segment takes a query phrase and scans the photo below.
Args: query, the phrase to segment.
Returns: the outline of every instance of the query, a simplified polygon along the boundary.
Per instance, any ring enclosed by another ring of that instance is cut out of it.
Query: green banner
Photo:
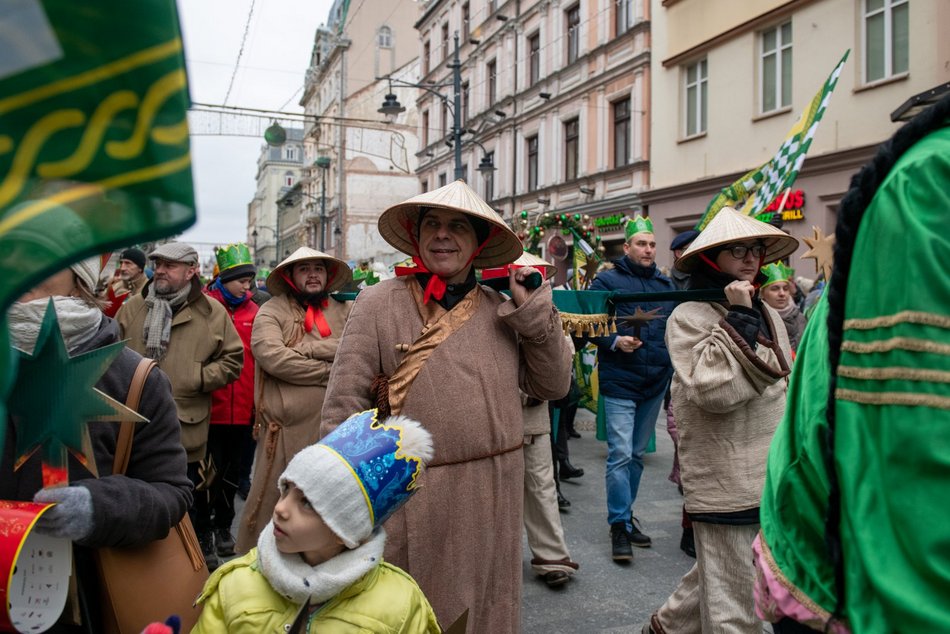
[[[124,246],[179,233],[196,221],[187,119],[189,97],[175,0],[139,0],[133,3],[117,0],[3,0],[0,10],[0,318],[19,295],[53,273],[82,258]],[[0,343],[0,428],[6,420],[3,405],[14,371],[5,331]]]

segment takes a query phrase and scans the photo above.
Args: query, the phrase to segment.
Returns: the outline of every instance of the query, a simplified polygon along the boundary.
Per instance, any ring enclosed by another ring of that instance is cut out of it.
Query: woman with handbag
[[[67,609],[51,632],[105,632],[99,608],[101,600],[94,550],[107,547],[136,548],[166,537],[184,516],[192,502],[192,486],[186,474],[186,455],[180,441],[180,429],[169,380],[157,367],[146,375],[137,411],[150,422],[135,424],[132,448],[124,475],[112,475],[120,426],[114,422],[89,422],[88,429],[99,477],[87,470],[72,454],[69,458],[69,486],[42,489],[40,452],[36,452],[15,471],[17,434],[27,422],[12,414],[8,421],[0,472],[0,499],[57,503],[40,518],[35,530],[73,541],[78,594],[76,610]],[[119,341],[116,322],[102,314],[100,304],[93,293],[100,269],[98,258],[89,258],[49,277],[20,298],[6,313],[13,346],[32,354],[47,307],[52,298],[63,339],[72,357]],[[120,402],[125,402],[142,356],[126,348],[121,351],[95,385],[97,389]],[[153,585],[162,586],[162,579],[150,579]],[[167,615],[177,606],[168,606]],[[51,398],[56,385],[50,385]]]

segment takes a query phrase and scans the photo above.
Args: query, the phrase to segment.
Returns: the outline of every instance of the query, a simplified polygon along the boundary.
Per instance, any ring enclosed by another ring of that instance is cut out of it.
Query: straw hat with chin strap
[[[307,247],[300,247],[283,261],[267,276],[266,287],[271,295],[283,295],[288,293],[292,290],[286,279],[292,279],[292,266],[298,262],[310,260],[322,260],[327,269],[327,279],[326,292],[333,292],[341,289],[352,280],[352,271],[347,264],[343,261],[320,251]]]
[[[715,248],[741,241],[761,240],[766,245],[766,251],[763,257],[762,265],[773,262],[794,253],[799,244],[797,239],[770,225],[743,214],[730,207],[723,207],[694,240],[674,265],[676,269],[685,272],[691,272],[701,260],[698,255]]]
[[[417,256],[417,227],[420,210],[426,208],[456,211],[488,223],[491,229],[484,246],[473,260],[474,267],[482,269],[506,265],[516,260],[523,252],[522,243],[501,217],[461,179],[437,189],[415,196],[386,210],[380,217],[378,224],[380,234],[390,245],[411,256]]]

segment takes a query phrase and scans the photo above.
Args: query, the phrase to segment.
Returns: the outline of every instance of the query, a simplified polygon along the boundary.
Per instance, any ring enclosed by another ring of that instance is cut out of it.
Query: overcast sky
[[[192,102],[224,105],[252,4],[253,12],[242,55],[226,105],[264,109],[303,112],[298,105],[316,28],[327,21],[332,0],[177,0],[183,36]],[[263,139],[232,136],[198,136],[192,135],[191,144],[198,223],[183,234],[181,240],[222,244],[246,240],[246,207],[256,191],[256,165]]]

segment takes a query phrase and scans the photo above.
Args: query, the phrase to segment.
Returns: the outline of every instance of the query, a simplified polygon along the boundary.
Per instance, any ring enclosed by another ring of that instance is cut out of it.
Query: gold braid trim
[[[944,328],[950,328],[950,316],[918,311],[902,311],[891,315],[862,319],[857,318],[845,320],[844,325],[844,330],[866,330],[893,326],[899,323],[909,323],[936,326]]]
[[[820,631],[824,629],[826,624],[831,618],[832,614],[816,602],[787,578],[775,561],[764,535],[760,529],[759,535],[762,557],[774,577],[797,602],[817,616],[820,620],[809,622],[804,624]],[[846,620],[837,622],[850,629]]]
[[[950,355],[950,345],[937,343],[932,341],[905,337],[895,337],[893,338],[866,343],[853,341],[847,341],[842,344],[842,350],[859,354],[891,351],[897,349],[919,352],[925,352],[946,355]]]
[[[560,314],[563,330],[566,335],[572,335],[579,337],[586,335],[593,336],[605,336],[616,332],[616,325],[612,318],[607,314],[577,314],[561,312]]]
[[[950,410],[950,397],[919,393],[889,392],[867,392],[838,388],[835,393],[836,399],[871,405],[887,405],[920,406]]]
[[[852,366],[839,366],[837,374],[849,378],[871,380],[903,379],[913,381],[926,381],[938,383],[950,383],[950,371],[946,371],[914,368],[900,366],[873,368],[863,368]]]

